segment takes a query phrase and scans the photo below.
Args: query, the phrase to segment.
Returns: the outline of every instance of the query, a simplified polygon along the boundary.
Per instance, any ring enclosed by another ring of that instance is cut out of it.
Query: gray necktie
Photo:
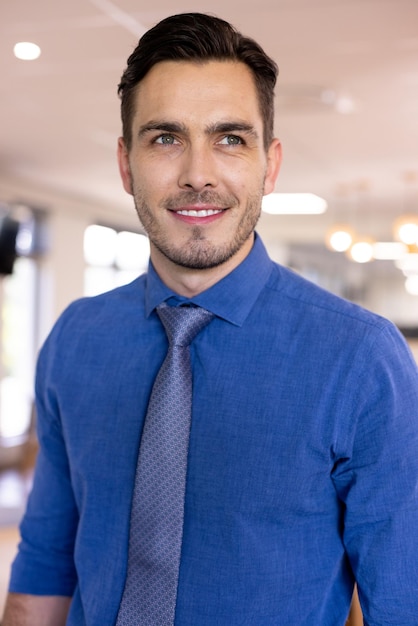
[[[169,342],[169,350],[156,378],[149,403],[140,445],[132,505],[127,577],[116,626],[171,626],[174,622],[183,527],[185,487],[192,401],[192,377],[190,361],[189,345],[195,337],[214,317],[212,313],[197,307],[172,307],[162,304],[156,310],[165,328]]]

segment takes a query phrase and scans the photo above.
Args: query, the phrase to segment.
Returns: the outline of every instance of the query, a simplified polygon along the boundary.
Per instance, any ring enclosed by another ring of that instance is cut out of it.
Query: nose
[[[218,178],[216,160],[215,156],[209,146],[205,145],[190,145],[185,151],[182,156],[181,167],[178,180],[179,186],[183,189],[192,189],[197,192],[201,191],[205,188],[212,187],[216,187],[218,183]]]

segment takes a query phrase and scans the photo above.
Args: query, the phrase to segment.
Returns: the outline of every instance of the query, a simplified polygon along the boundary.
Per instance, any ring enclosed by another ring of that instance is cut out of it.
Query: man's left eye
[[[244,143],[241,137],[234,135],[226,135],[219,143],[223,145],[240,145]]]

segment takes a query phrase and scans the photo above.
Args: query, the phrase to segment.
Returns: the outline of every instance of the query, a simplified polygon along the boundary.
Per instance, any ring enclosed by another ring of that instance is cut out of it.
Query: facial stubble
[[[245,209],[240,220],[238,220],[235,230],[231,239],[223,243],[212,241],[206,236],[204,227],[197,225],[190,228],[190,236],[186,241],[179,244],[173,240],[161,225],[146,201],[144,194],[138,185],[134,185],[133,193],[135,206],[138,216],[151,242],[159,252],[173,263],[184,268],[196,270],[202,270],[217,267],[230,260],[244,245],[253,234],[261,213],[261,204],[263,195],[264,181],[258,193],[248,196]],[[201,202],[220,207],[228,207],[225,211],[239,211],[239,202],[234,196],[223,196],[213,191],[204,192],[199,194],[189,191],[178,195],[174,198],[168,198],[162,203],[163,207],[156,210],[162,211],[182,206],[192,205]]]

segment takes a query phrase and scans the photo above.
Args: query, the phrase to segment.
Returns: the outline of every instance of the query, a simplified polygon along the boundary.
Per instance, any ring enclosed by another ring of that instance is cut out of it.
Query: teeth
[[[222,212],[222,210],[212,210],[208,209],[210,210],[185,210],[177,211],[178,214],[186,216],[197,217],[206,217],[214,215]]]

